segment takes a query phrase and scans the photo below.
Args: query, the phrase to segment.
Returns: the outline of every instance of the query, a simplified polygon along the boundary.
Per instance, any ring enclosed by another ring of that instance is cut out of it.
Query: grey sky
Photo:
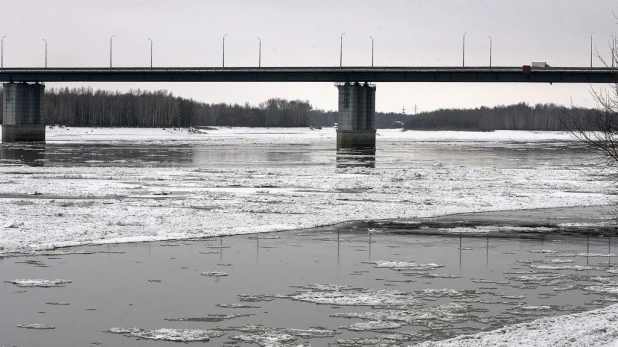
[[[398,66],[462,66],[462,34],[466,32],[466,66],[487,66],[489,58],[489,34],[493,39],[493,66],[519,66],[535,61],[546,61],[553,66],[590,66],[590,34],[595,31],[594,42],[600,54],[609,58],[609,43],[618,30],[612,10],[618,14],[618,2],[607,0],[571,0],[429,1],[396,0],[376,1],[353,0],[341,1],[326,0],[296,1],[283,0],[207,1],[176,0],[172,1],[66,0],[46,1],[0,0],[0,36],[4,36],[4,67],[34,67],[44,65],[44,37],[48,42],[49,66],[109,66],[109,38],[114,34],[113,51],[114,66],[150,66],[150,37],[154,42],[154,66],[221,66],[222,35],[226,34],[226,66],[258,66],[258,35],[262,40],[262,66],[334,66],[339,64],[339,35],[344,32],[343,65],[365,66],[371,63],[371,35],[375,40],[375,64]],[[416,103],[419,111],[450,107],[471,107],[521,102],[551,102],[594,106],[588,85],[471,84],[381,83],[377,85],[376,105],[377,111],[399,111],[405,106],[410,113]],[[336,109],[336,88],[330,83],[186,83],[98,84],[94,88],[127,90],[131,88],[171,90],[174,94],[207,102],[259,103],[270,97],[307,99],[317,108]],[[63,85],[74,86],[82,84],[64,84],[48,83],[49,87]],[[593,64],[601,66],[596,57]]]

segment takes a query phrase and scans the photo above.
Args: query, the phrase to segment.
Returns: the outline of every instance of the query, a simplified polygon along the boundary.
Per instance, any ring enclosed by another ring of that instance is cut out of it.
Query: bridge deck
[[[530,73],[524,73],[522,67],[517,67],[342,67],[228,67],[224,68],[208,67],[163,67],[149,68],[135,67],[101,68],[12,68],[0,69],[0,82],[348,82],[482,82],[551,83],[618,83],[618,69],[606,68],[562,67],[532,68]]]

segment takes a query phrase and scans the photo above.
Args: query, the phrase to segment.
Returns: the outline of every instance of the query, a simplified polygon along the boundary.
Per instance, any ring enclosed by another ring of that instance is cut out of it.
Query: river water
[[[542,235],[502,238],[495,232],[486,237],[458,236],[456,227],[445,235],[420,235],[409,228],[359,222],[318,228],[269,233],[150,242],[84,246],[0,256],[0,346],[57,346],[76,345],[139,346],[162,345],[151,338],[176,336],[187,341],[192,336],[210,336],[210,344],[348,346],[383,344],[397,346],[479,332],[546,316],[568,314],[606,306],[618,300],[618,296],[606,287],[618,271],[614,239],[606,236],[565,236],[536,228]],[[219,146],[171,141],[164,143],[49,142],[46,146],[2,146],[0,153],[1,164],[11,168],[86,168],[90,174],[101,168],[210,168],[240,175],[236,168],[316,168],[321,171],[358,166],[364,170],[395,170],[413,168],[440,170],[444,168],[519,170],[571,167],[583,169],[590,165],[583,148],[571,142],[551,140],[534,142],[518,141],[456,142],[432,141],[409,143],[398,141],[384,142],[375,155],[334,154],[331,142],[294,143],[275,147],[257,142]],[[3,194],[4,202],[19,201],[25,209],[47,196]],[[29,285],[19,279],[66,280],[45,287]],[[436,226],[423,226],[423,233],[439,232]],[[340,193],[352,197],[359,193],[353,189]],[[185,193],[168,199],[187,199]],[[328,191],[311,194],[333,194]]]

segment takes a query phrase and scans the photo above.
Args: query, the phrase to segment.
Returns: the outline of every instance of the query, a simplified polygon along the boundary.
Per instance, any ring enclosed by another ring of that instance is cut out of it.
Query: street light
[[[150,64],[151,70],[153,67],[153,43],[152,39],[148,38],[148,39],[150,42]]]
[[[490,44],[489,47],[489,67],[492,67],[492,40],[491,36],[488,36]]]
[[[112,67],[112,57],[113,49],[112,45],[113,37],[115,37],[115,35],[112,35],[110,38],[110,70]]]
[[[593,36],[595,33],[594,31],[590,36],[590,66],[592,69],[593,65]]]
[[[342,49],[343,35],[345,35],[345,32],[341,34],[340,41],[340,69],[342,66]]]
[[[371,42],[371,65],[373,68],[374,64],[374,40],[372,36],[370,36]]]
[[[222,45],[222,66],[225,67],[225,38],[227,35],[228,34],[224,34],[222,40],[223,44]]]
[[[462,53],[463,51],[462,58],[462,66],[465,67],[465,40],[467,32],[466,31],[463,35],[463,44]]]
[[[45,68],[47,68],[47,41],[44,39],[41,40],[45,42]]]
[[[258,63],[258,67],[261,67],[261,47],[262,43],[260,38],[258,36],[257,38],[259,41],[259,54]]]
[[[4,69],[3,68],[3,41],[6,36],[3,36],[0,40],[0,68]]]

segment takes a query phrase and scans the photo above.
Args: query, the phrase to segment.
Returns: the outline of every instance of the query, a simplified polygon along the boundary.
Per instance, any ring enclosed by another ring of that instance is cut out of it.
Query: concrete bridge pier
[[[337,150],[344,149],[367,150],[375,150],[376,137],[375,122],[375,93],[376,89],[375,85],[364,83],[365,84],[345,82],[345,83],[336,85],[339,91],[338,112],[337,143]]]
[[[3,113],[2,136],[2,142],[45,142],[44,108],[44,85],[36,83],[35,84],[19,83],[3,83]]]

